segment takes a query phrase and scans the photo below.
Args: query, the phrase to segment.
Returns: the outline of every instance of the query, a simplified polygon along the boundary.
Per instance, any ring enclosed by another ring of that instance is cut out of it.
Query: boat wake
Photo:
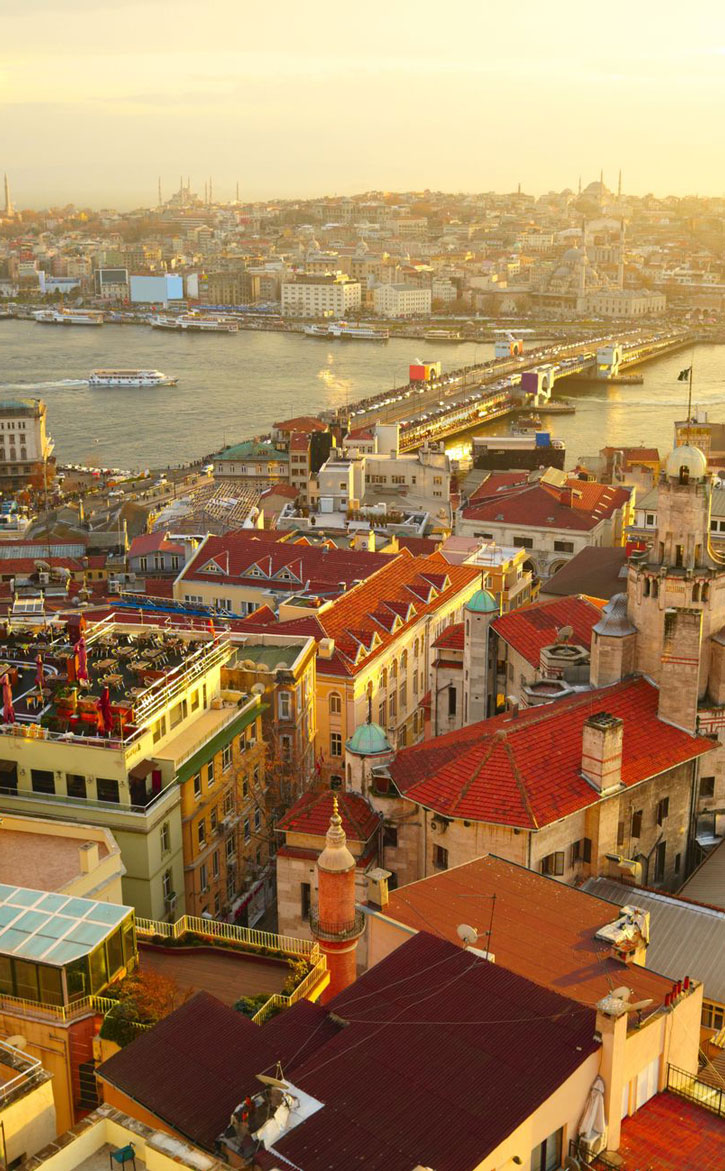
[[[71,387],[88,386],[89,382],[88,379],[59,379],[53,381],[33,383],[0,383],[0,390],[11,390],[26,391],[39,390],[62,386],[67,387]]]

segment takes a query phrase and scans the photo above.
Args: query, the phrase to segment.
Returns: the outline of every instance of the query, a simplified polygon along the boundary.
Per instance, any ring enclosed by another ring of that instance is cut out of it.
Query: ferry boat
[[[102,326],[104,322],[104,315],[102,311],[69,309],[44,309],[33,312],[35,322],[68,326]]]
[[[166,375],[161,371],[152,369],[140,370],[108,370],[100,369],[92,371],[89,380],[89,385],[103,387],[139,387],[162,386],[175,386],[178,380]]]
[[[342,320],[324,325],[320,324],[305,326],[304,331],[305,336],[318,337],[328,339],[386,341],[390,339],[390,332],[387,328],[347,323]]]
[[[441,342],[461,342],[464,340],[461,330],[449,329],[432,328],[425,331],[423,336],[425,340]]]
[[[239,331],[239,323],[230,318],[200,314],[191,312],[175,316],[151,316],[150,321],[152,328],[189,332],[215,332],[234,333]]]

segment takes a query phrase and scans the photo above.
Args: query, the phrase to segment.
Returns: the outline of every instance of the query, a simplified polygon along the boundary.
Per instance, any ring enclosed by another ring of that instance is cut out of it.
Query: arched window
[[[419,654],[419,639],[417,638],[415,639],[414,648],[414,657],[417,658]]]
[[[398,669],[397,666],[397,662],[394,660],[391,665],[390,672],[391,680],[395,680],[397,677],[397,673]]]
[[[693,586],[692,601],[695,602],[700,602],[700,584],[696,582]]]
[[[403,674],[407,671],[408,661],[408,655],[407,650],[404,650],[401,655],[400,666],[401,672]]]
[[[329,695],[329,711],[331,715],[341,715],[342,701],[339,693],[334,692]]]
[[[708,600],[709,594],[709,583],[703,583],[701,593],[701,600],[704,602]]]
[[[658,598],[659,584],[657,580],[653,578],[651,584],[651,597]]]
[[[645,576],[644,583],[644,587],[643,591],[644,597],[650,597],[650,578]]]
[[[387,688],[387,669],[383,669],[380,676],[379,685],[379,689],[384,690]]]

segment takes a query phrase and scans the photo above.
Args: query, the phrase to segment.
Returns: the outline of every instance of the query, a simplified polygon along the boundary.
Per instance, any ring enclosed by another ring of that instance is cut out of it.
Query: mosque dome
[[[587,262],[588,258],[585,252],[577,246],[575,246],[564,253],[562,260],[567,263],[576,263]]]
[[[373,722],[366,722],[358,727],[346,743],[346,749],[357,756],[371,756],[382,755],[393,751],[383,728]]]
[[[703,479],[707,473],[707,461],[705,455],[699,448],[689,445],[683,445],[677,447],[668,455],[665,466],[667,477],[680,478],[681,469],[686,468],[689,479]]]
[[[492,594],[488,590],[480,589],[474,593],[465,606],[465,610],[469,612],[486,613],[498,612],[499,608]]]

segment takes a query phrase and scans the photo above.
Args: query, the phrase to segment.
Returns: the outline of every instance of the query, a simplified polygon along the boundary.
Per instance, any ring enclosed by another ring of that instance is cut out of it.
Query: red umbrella
[[[11,724],[15,722],[15,715],[12,698],[12,694],[10,682],[7,672],[3,677],[3,722],[6,724]]]
[[[74,648],[77,659],[77,677],[79,681],[88,681],[87,658],[87,652],[85,639],[82,634]]]
[[[100,700],[100,709],[103,725],[103,730],[106,735],[110,735],[113,727],[113,715],[111,710],[111,706],[109,689],[106,685],[103,689]]]
[[[39,653],[36,658],[36,682],[40,691],[42,691],[44,684],[44,678],[42,657]]]

